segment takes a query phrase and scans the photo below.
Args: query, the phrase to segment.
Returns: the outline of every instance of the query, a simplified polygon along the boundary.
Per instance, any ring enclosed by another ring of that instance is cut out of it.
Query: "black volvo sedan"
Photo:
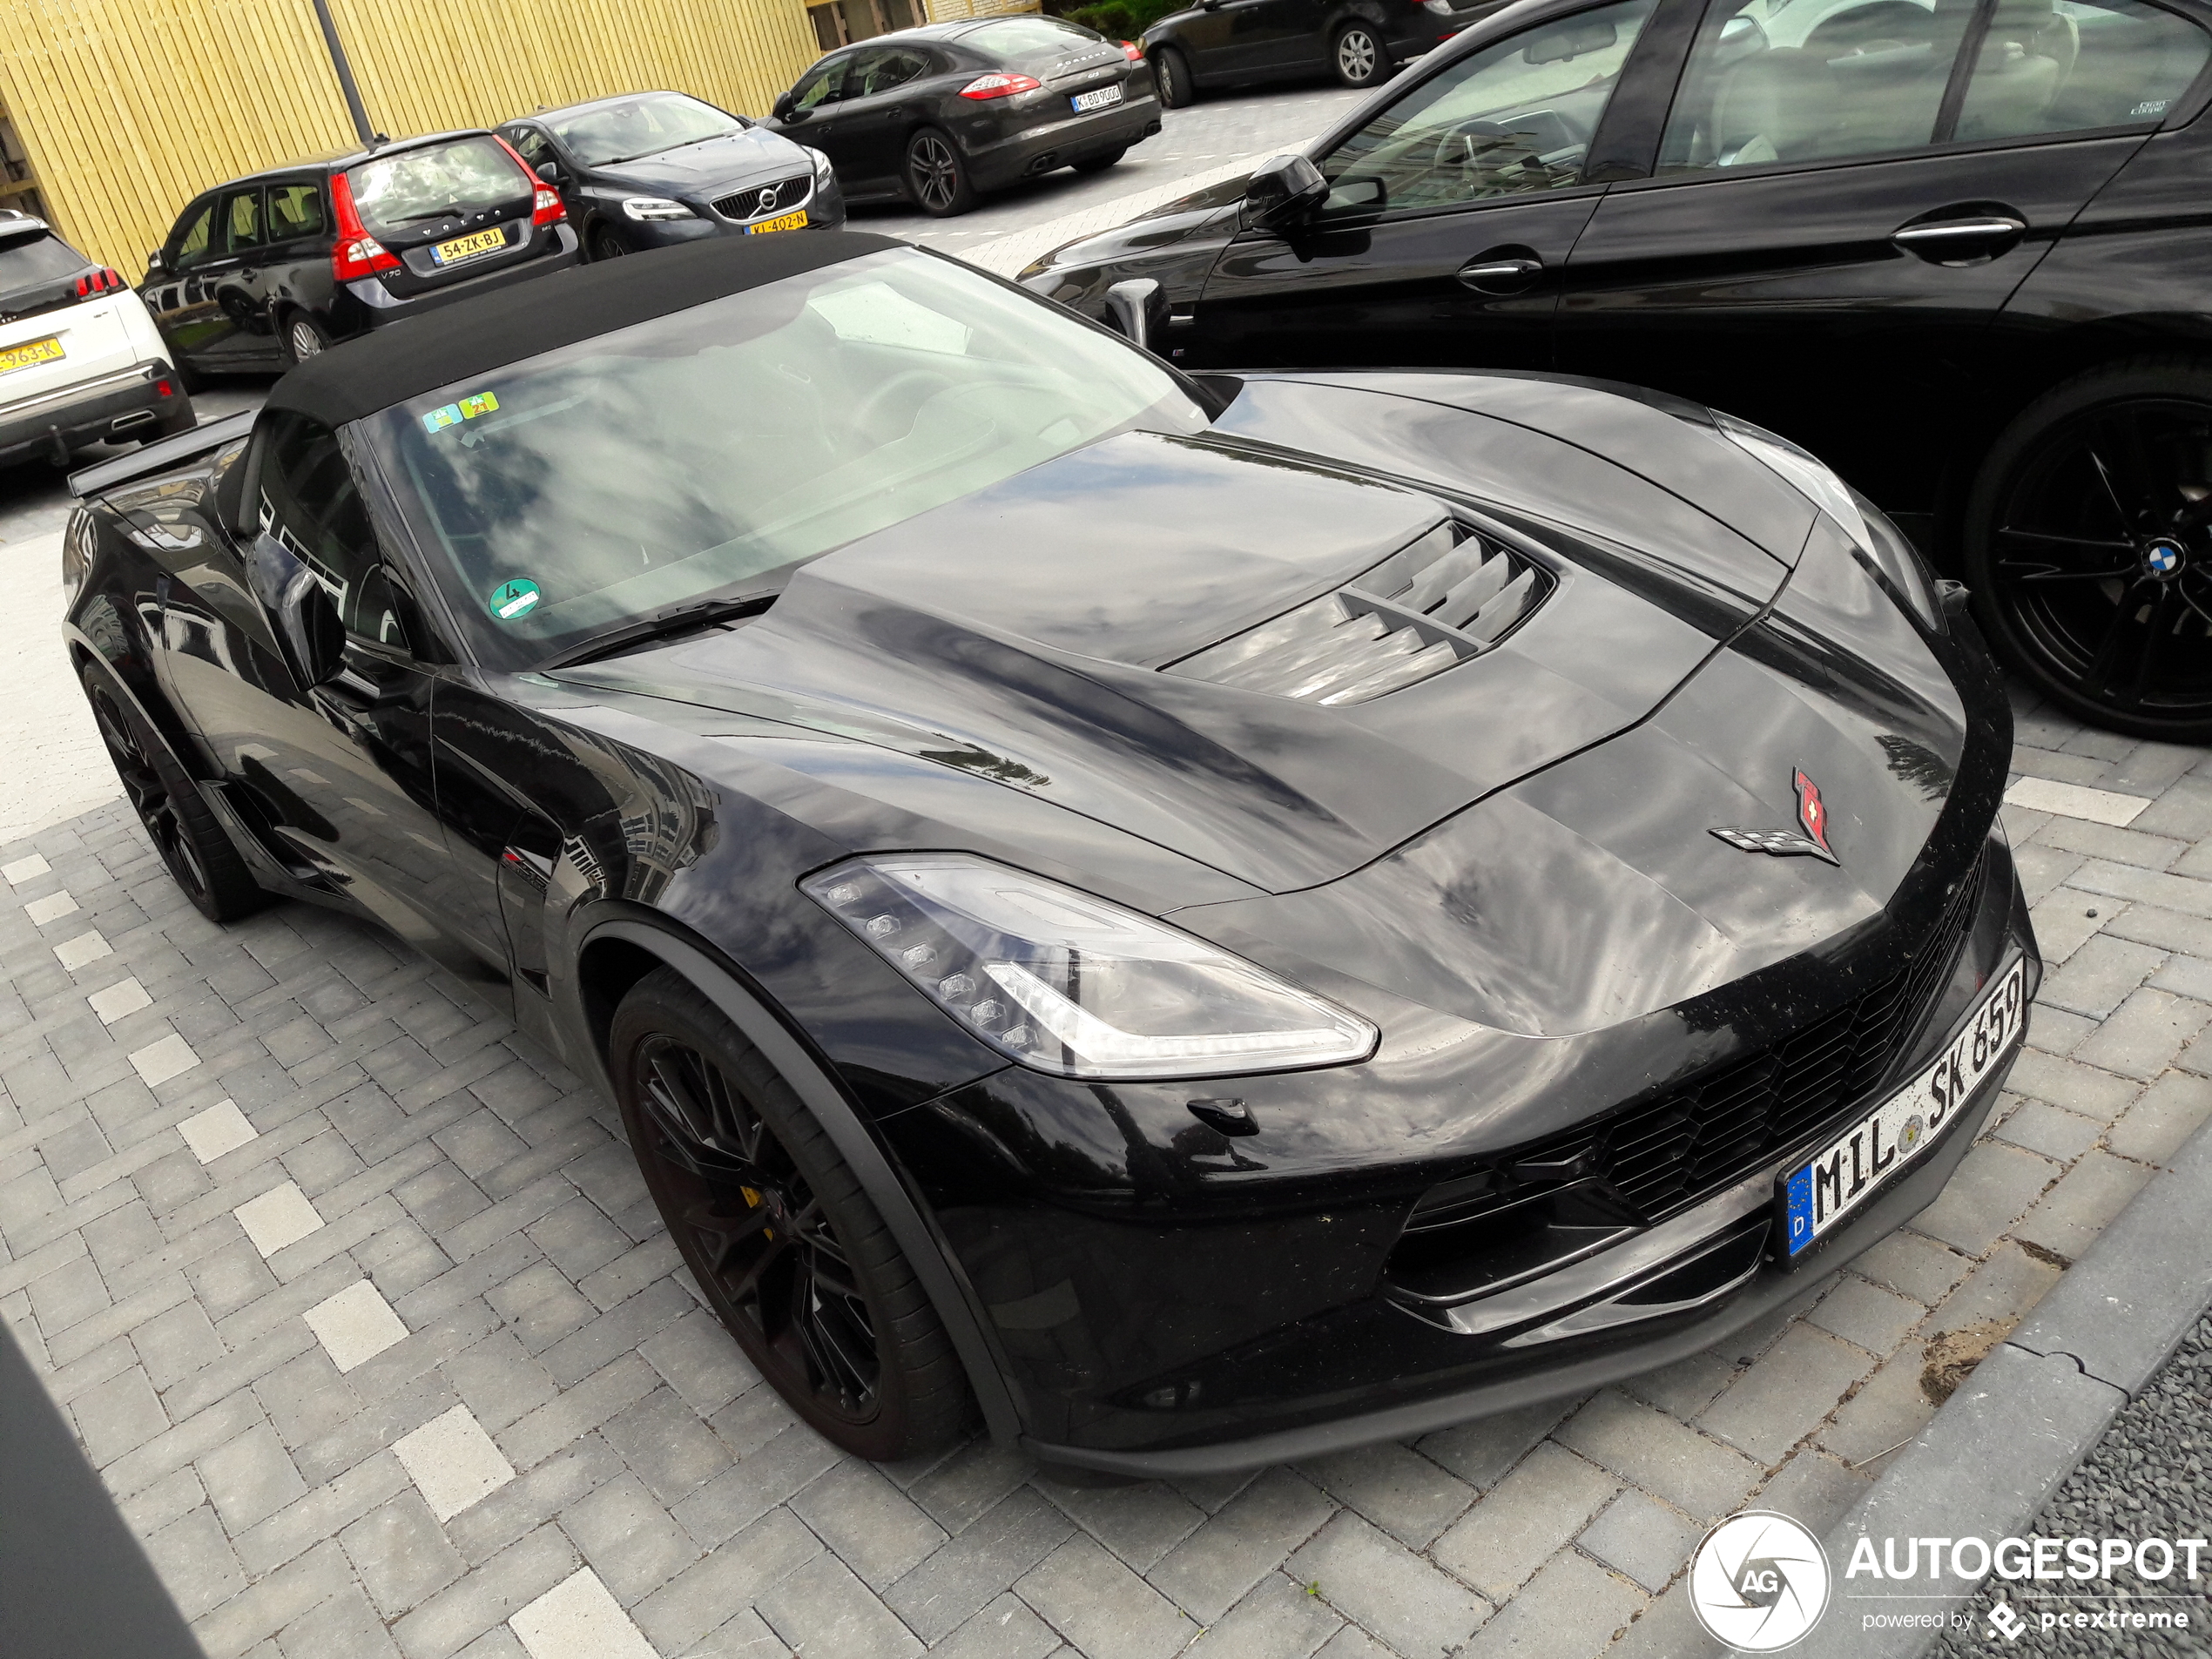
[[[590,260],[603,260],[721,234],[747,235],[806,228],[834,230],[845,221],[843,199],[829,158],[747,119],[685,94],[663,91],[615,96],[509,121],[499,132],[544,182],[557,190]]]
[[[1981,6],[1888,0],[1527,0],[1456,38],[1246,192],[1235,181],[1047,256],[1024,280],[1098,315],[1106,287],[1136,275],[1163,281],[1185,321],[1173,344],[1185,366],[1412,364],[1559,370],[1658,387],[1776,429],[1832,463],[1970,585],[1979,621],[2002,654],[2076,715],[2143,738],[2212,740],[2212,244],[2197,184],[2212,157],[2212,10],[2193,0],[2003,0]]]
[[[1420,1431],[1656,1366],[1725,1339],[1849,1260],[1934,1198],[1982,1124],[2016,1054],[2040,966],[1997,808],[2011,745],[2008,705],[1976,632],[1884,517],[1800,450],[1697,406],[1529,377],[1424,374],[1186,375],[1109,332],[951,260],[850,233],[710,241],[428,317],[286,376],[261,411],[80,474],[65,554],[66,643],[131,798],[184,890],[219,921],[280,895],[375,919],[462,974],[612,1095],[671,1233],[734,1339],[811,1425],[861,1456],[914,1455],[981,1416],[1051,1466],[1128,1476],[1223,1470]]]

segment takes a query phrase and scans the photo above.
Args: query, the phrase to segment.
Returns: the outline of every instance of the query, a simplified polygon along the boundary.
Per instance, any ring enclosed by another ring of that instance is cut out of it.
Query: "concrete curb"
[[[2205,1124],[2147,1184],[1824,1541],[1835,1579],[1829,1613],[1797,1653],[1813,1659],[1915,1659],[1943,1634],[1939,1627],[1864,1629],[1864,1613],[1950,1615],[1969,1605],[1986,1581],[1926,1576],[1896,1585],[1843,1576],[1862,1536],[1880,1551],[1888,1539],[1948,1538],[2023,1536],[2060,1483],[2087,1456],[2119,1411],[2142,1391],[2212,1301],[2212,1253],[2203,1247],[2202,1218],[2212,1206],[2212,1123]]]

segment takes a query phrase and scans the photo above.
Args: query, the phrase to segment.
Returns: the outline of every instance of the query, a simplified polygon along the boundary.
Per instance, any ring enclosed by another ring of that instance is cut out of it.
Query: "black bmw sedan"
[[[1229,1469],[1427,1429],[1667,1364],[1791,1300],[1932,1200],[1980,1128],[2014,1058],[2041,968],[1997,808],[2011,747],[2008,705],[1976,632],[1880,515],[1799,450],[1694,405],[1527,377],[1399,373],[1190,375],[995,278],[888,239],[846,233],[704,243],[439,314],[288,374],[261,411],[80,474],[65,555],[66,644],[128,792],[177,880],[218,921],[280,896],[375,919],[462,974],[611,1096],[674,1240],[734,1339],[811,1425],[861,1456],[912,1456],[981,1416],[1048,1464],[1130,1476]]]
[[[1047,256],[1024,280],[1099,315],[1105,287],[1132,275],[1163,281],[1181,315],[1175,360],[1190,366],[1406,364],[1558,370],[1659,387],[1778,430],[1836,466],[1966,582],[1992,643],[2050,697],[2080,716],[2144,738],[2212,739],[2212,293],[2198,179],[2212,159],[2212,10],[2194,0],[2004,0],[1985,6],[1880,0],[1534,0],[1475,25],[1311,145],[1294,189],[1273,171],[1253,201],[1233,182]]]
[[[774,103],[772,118],[788,134],[828,155],[848,198],[857,202],[906,201],[936,217],[966,212],[983,193],[1069,166],[1085,173],[1109,167],[1161,125],[1151,76],[1139,51],[1062,19],[1030,15],[935,24],[879,36],[827,55]]]
[[[685,94],[662,91],[606,98],[508,122],[499,132],[544,182],[558,191],[589,259],[601,260],[723,234],[745,235],[803,228],[835,229],[844,222],[844,203],[830,158],[819,150],[806,148],[759,125]]]

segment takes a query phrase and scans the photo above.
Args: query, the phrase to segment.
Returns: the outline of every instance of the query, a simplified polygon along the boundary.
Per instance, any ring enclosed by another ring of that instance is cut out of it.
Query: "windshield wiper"
[[[775,603],[777,592],[755,592],[737,596],[718,597],[671,606],[595,636],[549,658],[540,664],[541,669],[553,670],[593,661],[651,640],[667,638],[730,620],[762,614]]]

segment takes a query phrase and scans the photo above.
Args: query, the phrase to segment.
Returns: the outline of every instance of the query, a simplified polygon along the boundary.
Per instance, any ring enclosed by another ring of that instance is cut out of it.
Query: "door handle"
[[[1543,273],[1545,267],[1541,260],[1529,258],[1479,259],[1461,267],[1457,273],[1458,281],[1467,287],[1484,293],[1506,294],[1519,293],[1531,287]]]
[[[2003,251],[2027,230],[2026,221],[2006,214],[1987,214],[1918,222],[1898,229],[1889,239],[1902,251],[1936,263],[1959,261]]]

